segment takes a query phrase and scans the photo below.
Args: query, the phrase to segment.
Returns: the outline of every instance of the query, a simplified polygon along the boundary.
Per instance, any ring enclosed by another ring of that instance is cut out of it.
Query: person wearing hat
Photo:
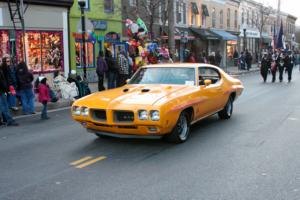
[[[264,52],[263,55],[261,63],[261,67],[260,71],[263,78],[264,83],[266,82],[268,74],[268,71],[271,65],[271,61],[269,60],[267,56],[267,52]]]
[[[47,105],[50,100],[49,89],[47,85],[47,78],[43,77],[39,77],[39,80],[38,95],[39,102],[42,103],[43,107],[41,114],[41,119],[44,120],[48,120],[49,118],[47,114]]]
[[[292,55],[292,51],[289,51],[286,59],[286,70],[288,74],[288,82],[291,82],[292,76],[292,71],[294,66],[295,60],[295,58],[293,54]]]

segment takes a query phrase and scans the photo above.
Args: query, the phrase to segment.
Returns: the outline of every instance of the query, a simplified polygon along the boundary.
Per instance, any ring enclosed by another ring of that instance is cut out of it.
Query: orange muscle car
[[[233,111],[233,103],[241,94],[244,88],[240,80],[234,78],[227,74],[221,69],[215,66],[207,64],[163,64],[161,65],[153,65],[141,67],[128,82],[125,86],[118,88],[92,94],[76,101],[72,107],[72,117],[90,132],[95,133],[97,136],[138,137],[162,137],[177,144],[187,140],[190,132],[190,125],[204,118],[217,113],[221,119],[229,119]]]

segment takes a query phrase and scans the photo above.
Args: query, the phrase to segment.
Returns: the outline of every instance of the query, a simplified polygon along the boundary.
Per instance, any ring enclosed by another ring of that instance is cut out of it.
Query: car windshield
[[[139,70],[137,74],[130,80],[128,84],[168,84],[187,85],[194,86],[195,84],[195,69],[193,68],[181,67],[151,67],[149,68],[143,68]]]

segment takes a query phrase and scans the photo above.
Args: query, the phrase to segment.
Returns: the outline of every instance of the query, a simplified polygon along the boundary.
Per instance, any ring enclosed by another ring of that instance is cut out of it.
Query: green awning
[[[207,6],[204,4],[202,4],[202,15],[203,15],[207,17],[209,17],[209,14]]]
[[[198,7],[196,3],[194,2],[190,3],[192,4],[192,10],[193,14],[198,15],[199,13]]]
[[[219,36],[207,29],[195,28],[190,28],[190,30],[204,40],[220,40],[221,38]]]

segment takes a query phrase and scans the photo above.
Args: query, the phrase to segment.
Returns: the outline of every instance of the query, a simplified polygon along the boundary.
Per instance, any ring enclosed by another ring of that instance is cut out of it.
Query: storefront
[[[3,20],[0,21],[0,58],[5,54],[7,54],[18,62],[26,61],[29,68],[31,70],[36,74],[42,74],[51,77],[50,73],[58,70],[67,73],[69,72],[68,25],[68,9],[73,4],[73,0],[67,0],[63,1],[53,0],[51,2],[45,1],[39,1],[35,0],[29,1],[24,0],[24,3],[27,8],[24,18],[26,31],[23,33],[21,26],[17,25],[15,30],[11,20],[10,13],[6,2],[0,2],[0,16]]]
[[[122,16],[118,13],[118,9],[114,9],[115,6],[121,5],[121,0],[116,0],[109,4],[110,9],[106,9],[107,5],[103,3],[106,1],[87,0],[85,12],[86,26],[86,54],[87,80],[90,82],[97,82],[98,78],[96,73],[96,69],[97,59],[100,50],[104,51],[108,47],[112,52],[114,56],[119,51],[120,47],[119,48],[117,44],[123,39],[120,36],[122,32]],[[79,6],[75,2],[71,9],[70,14],[70,64],[72,70],[76,70],[77,74],[83,75],[83,59],[82,57],[83,45],[81,33],[81,16]]]
[[[25,49],[24,51],[23,39],[23,35],[22,31],[16,31],[16,58],[17,62],[23,61],[25,52],[26,50],[26,58],[29,69],[36,73],[47,73],[59,70],[60,71],[64,71],[64,60],[63,37],[63,31],[35,31],[26,31],[25,36]]]

